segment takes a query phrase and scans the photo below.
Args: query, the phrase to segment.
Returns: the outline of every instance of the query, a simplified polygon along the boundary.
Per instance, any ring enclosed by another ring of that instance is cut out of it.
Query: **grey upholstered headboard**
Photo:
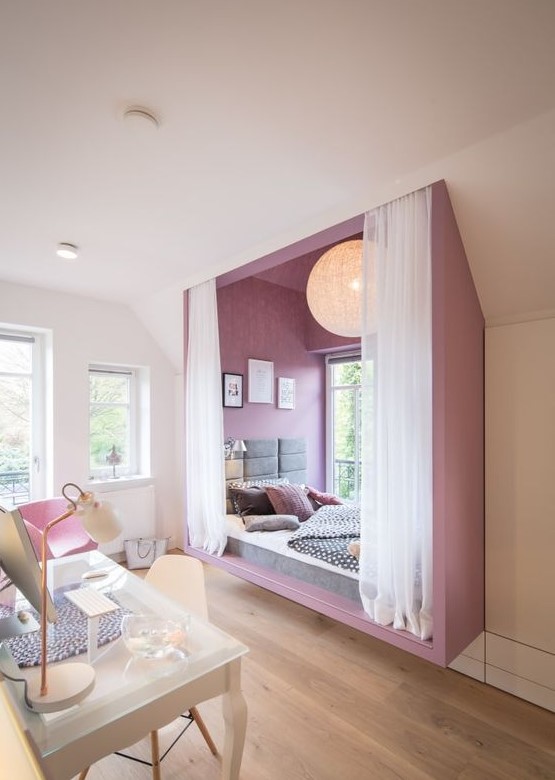
[[[306,440],[302,438],[273,438],[271,439],[244,439],[246,450],[241,457],[226,459],[225,463],[226,483],[244,480],[256,480],[286,478],[289,482],[302,484],[306,482]],[[231,514],[233,510],[229,501],[228,491],[226,490],[227,510]]]

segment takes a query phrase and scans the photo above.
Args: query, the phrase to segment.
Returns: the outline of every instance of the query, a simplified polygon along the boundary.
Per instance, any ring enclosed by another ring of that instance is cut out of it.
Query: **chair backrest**
[[[91,539],[84,529],[79,519],[75,515],[70,517],[53,527],[48,537],[49,547],[54,557],[59,557],[69,554],[97,549],[98,544]],[[62,496],[30,502],[19,506],[18,508],[27,526],[31,525],[42,533],[48,523],[64,514],[68,507],[68,501]],[[36,540],[32,536],[32,541],[36,547]]]
[[[176,555],[163,555],[156,559],[145,576],[145,580],[154,587],[160,590],[163,594],[177,602],[187,610],[204,620],[208,620],[208,612],[203,565],[200,560],[186,555]]]
[[[18,507],[22,517],[36,528],[43,532],[46,525],[51,521],[62,515],[67,510],[68,502],[64,497],[54,497],[56,498],[43,499],[26,503]]]

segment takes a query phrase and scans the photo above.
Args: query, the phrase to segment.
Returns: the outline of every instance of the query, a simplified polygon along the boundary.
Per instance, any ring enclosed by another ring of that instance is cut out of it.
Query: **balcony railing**
[[[360,460],[357,464],[354,460],[340,459],[334,460],[334,493],[345,500],[352,501],[359,501],[361,467]]]
[[[27,503],[30,498],[30,486],[29,471],[16,471],[0,472],[0,504],[3,502],[10,502],[15,505]]]

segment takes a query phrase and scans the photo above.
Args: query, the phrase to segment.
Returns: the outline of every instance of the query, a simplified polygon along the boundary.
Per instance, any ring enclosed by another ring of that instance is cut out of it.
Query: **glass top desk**
[[[222,699],[225,734],[221,777],[227,780],[238,779],[246,728],[246,705],[240,689],[240,662],[248,648],[211,624],[191,616],[187,647],[190,654],[186,663],[177,664],[133,659],[121,638],[99,648],[92,664],[97,675],[94,690],[79,704],[62,712],[43,715],[29,711],[24,703],[21,683],[8,683],[11,694],[27,729],[38,748],[47,769],[56,780],[68,780],[103,757],[128,746],[170,722],[194,705],[220,695]],[[177,619],[185,614],[182,608],[141,579],[98,552],[93,551],[48,562],[51,593],[62,587],[81,585],[81,574],[92,568],[107,570],[107,577],[86,582],[108,596],[112,593],[121,606],[133,612],[147,612]],[[18,669],[6,645],[0,646],[0,670],[11,676],[23,676],[31,670]],[[83,661],[83,656],[75,656],[61,663]]]

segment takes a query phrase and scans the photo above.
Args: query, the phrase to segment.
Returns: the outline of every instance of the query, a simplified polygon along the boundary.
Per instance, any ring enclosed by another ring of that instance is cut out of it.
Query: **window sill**
[[[138,475],[136,476],[125,476],[113,478],[102,478],[90,480],[87,484],[88,489],[92,491],[97,490],[102,493],[113,492],[119,490],[131,489],[137,487],[152,485],[155,481],[153,477]]]

